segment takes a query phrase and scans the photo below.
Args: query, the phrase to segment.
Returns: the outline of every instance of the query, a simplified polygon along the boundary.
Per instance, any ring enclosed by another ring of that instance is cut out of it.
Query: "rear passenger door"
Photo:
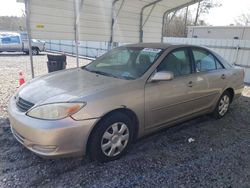
[[[203,99],[204,99],[201,104],[203,103],[204,107],[209,107],[213,105],[218,99],[222,91],[226,86],[227,82],[227,75],[226,71],[223,66],[215,56],[209,51],[205,49],[196,47],[197,48],[192,48],[193,60],[195,65],[196,77],[197,80],[203,80],[206,82],[207,88],[206,92],[203,92]],[[198,98],[198,93],[193,97]]]

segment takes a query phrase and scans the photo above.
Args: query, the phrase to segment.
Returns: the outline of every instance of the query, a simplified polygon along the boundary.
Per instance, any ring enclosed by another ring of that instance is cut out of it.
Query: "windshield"
[[[152,48],[132,47],[121,47],[114,49],[100,57],[88,65],[84,67],[83,68],[88,71],[107,76],[115,77],[123,79],[136,79],[142,76],[157,59],[161,54],[163,50],[161,49]]]

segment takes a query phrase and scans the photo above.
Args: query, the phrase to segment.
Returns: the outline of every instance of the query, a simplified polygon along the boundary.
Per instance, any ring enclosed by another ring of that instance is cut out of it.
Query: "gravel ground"
[[[26,149],[15,140],[11,134],[6,109],[7,102],[9,98],[16,90],[18,83],[18,71],[22,69],[26,73],[26,77],[30,77],[27,73],[29,69],[29,56],[17,54],[13,55],[5,54],[0,54],[0,82],[1,86],[0,95],[0,103],[1,107],[0,112],[0,187],[250,187],[250,92],[250,87],[246,87],[242,97],[233,103],[229,112],[225,118],[219,120],[215,120],[208,116],[203,116],[157,133],[140,140],[134,145],[126,156],[119,160],[104,164],[100,164],[95,162],[90,162],[88,158],[72,158],[49,160],[43,159],[35,155]],[[45,74],[47,70],[46,63],[46,55],[41,55],[34,58],[34,62],[37,75]],[[75,60],[72,58],[68,58],[68,67],[74,67]],[[88,62],[81,59],[81,65]],[[187,142],[191,137],[194,142]]]

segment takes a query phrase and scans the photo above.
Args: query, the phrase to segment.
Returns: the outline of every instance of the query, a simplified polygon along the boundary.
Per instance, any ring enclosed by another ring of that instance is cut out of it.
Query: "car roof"
[[[206,50],[206,47],[202,46],[194,45],[182,44],[166,43],[137,43],[135,44],[129,44],[124,46],[129,47],[135,47],[150,48],[155,48],[166,49],[170,47],[194,47],[205,48]]]
[[[129,44],[124,46],[127,47],[133,47],[150,48],[155,48],[162,49],[167,50],[165,49],[172,47],[170,48],[177,49],[175,48],[190,47],[204,49],[208,51],[217,57],[224,66],[228,68],[229,67],[231,67],[231,65],[221,56],[213,50],[205,46],[193,45],[187,44],[183,44],[165,43],[138,43],[134,44]]]
[[[135,44],[129,44],[124,46],[129,47],[135,47],[150,48],[158,48],[165,49],[173,45],[174,44],[164,43],[137,43]]]
[[[1,38],[4,37],[19,36],[20,36],[19,33],[13,32],[0,32],[0,36]]]

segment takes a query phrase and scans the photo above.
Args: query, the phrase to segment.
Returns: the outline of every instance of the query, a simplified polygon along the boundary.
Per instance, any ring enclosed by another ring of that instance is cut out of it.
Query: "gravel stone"
[[[30,79],[29,62],[29,56],[17,53],[13,54],[0,54],[0,82],[1,86],[0,93],[0,187],[91,187],[95,188],[104,187],[198,187],[250,187],[250,87],[245,87],[242,98],[234,101],[227,116],[219,120],[215,120],[209,116],[203,116],[195,119],[161,131],[150,136],[138,140],[130,150],[128,154],[119,160],[103,164],[92,162],[87,157],[81,158],[43,159],[33,154],[16,141],[11,133],[7,113],[7,106],[9,98],[14,94],[18,86],[18,71],[23,70],[27,81]],[[47,73],[46,56],[43,54],[34,57],[35,75],[41,75]],[[67,67],[75,67],[75,58],[67,57],[68,62]],[[191,144],[187,142],[188,138],[195,138],[195,142]],[[80,60],[81,65],[88,63],[86,60]]]

